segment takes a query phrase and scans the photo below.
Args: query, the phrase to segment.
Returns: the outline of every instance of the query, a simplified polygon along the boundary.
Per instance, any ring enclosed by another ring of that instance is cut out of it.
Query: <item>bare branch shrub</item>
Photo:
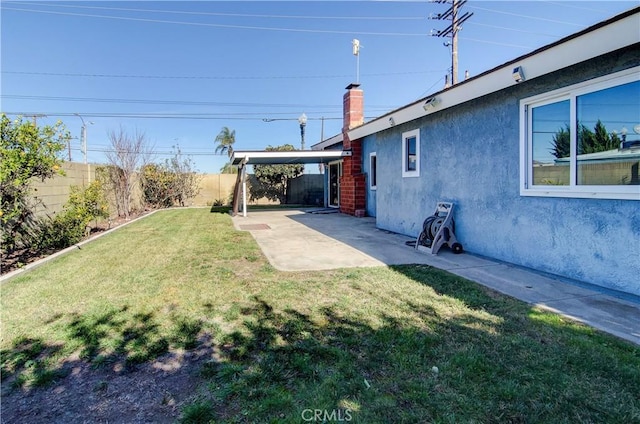
[[[110,142],[110,148],[106,155],[109,165],[109,171],[107,176],[114,191],[118,215],[128,218],[132,210],[132,195],[139,181],[137,177],[137,171],[141,169],[144,165],[151,162],[153,148],[148,141],[144,133],[136,129],[133,135],[129,134],[124,128],[120,127],[118,131],[112,130],[108,132],[108,138]]]

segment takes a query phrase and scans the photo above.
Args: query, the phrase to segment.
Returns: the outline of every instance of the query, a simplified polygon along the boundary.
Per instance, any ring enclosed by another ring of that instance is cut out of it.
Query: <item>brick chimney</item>
[[[353,83],[346,87],[347,91],[343,97],[343,150],[351,150],[352,155],[344,157],[343,162],[343,174],[340,180],[340,212],[357,216],[364,216],[366,197],[366,193],[365,176],[362,172],[362,144],[361,140],[349,140],[348,131],[363,124],[364,122],[364,109],[363,92],[357,83]]]
[[[343,97],[343,131],[352,129],[363,124],[364,122],[364,114],[363,91],[359,88],[360,84],[356,83],[353,83],[346,87],[347,91]]]

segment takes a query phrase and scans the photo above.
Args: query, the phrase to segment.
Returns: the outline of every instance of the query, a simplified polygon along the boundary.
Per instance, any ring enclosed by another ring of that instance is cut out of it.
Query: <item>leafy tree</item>
[[[552,143],[552,147],[551,151],[553,155],[557,158],[565,158],[570,156],[570,129],[568,123],[565,128],[559,129],[553,137]]]
[[[216,154],[227,154],[230,159],[234,151],[233,146],[235,142],[235,130],[231,130],[225,126],[221,130],[215,139],[216,146],[215,151]]]
[[[580,125],[580,130],[578,133],[578,154],[582,154],[595,153],[615,149],[619,147],[620,141],[617,135],[613,134],[608,134],[606,128],[602,122],[598,119],[593,132],[584,125]]]
[[[3,113],[1,118],[0,171],[0,191],[1,195],[0,218],[2,225],[2,231],[0,235],[1,249],[3,254],[12,252],[17,248],[30,244],[37,228],[31,197],[31,182],[35,179],[45,180],[57,174],[63,174],[61,167],[63,162],[61,155],[70,137],[61,121],[52,126],[37,127],[34,123],[24,121],[21,117],[12,121]]]
[[[618,148],[620,144],[620,140],[617,134],[609,134],[604,124],[599,119],[592,130],[583,124],[580,125],[577,135],[578,143],[578,154],[585,154],[601,152],[611,150]],[[570,156],[570,130],[568,125],[564,128],[560,129],[553,135],[551,153],[557,158],[565,158]]]
[[[173,195],[172,191],[173,179],[173,175],[167,171],[163,165],[152,163],[144,166],[141,170],[141,184],[145,203],[152,208],[161,208],[173,206]]]
[[[252,184],[250,190],[251,199],[257,199],[262,197],[266,197],[271,200],[278,200],[282,204],[286,204],[288,197],[289,181],[302,175],[304,171],[304,165],[300,164],[286,164],[282,165],[254,165],[254,174],[258,184]],[[288,144],[276,147],[268,146],[266,151],[292,151],[296,150],[293,145]]]
[[[237,174],[238,172],[238,167],[228,162],[220,169],[220,173],[225,174]]]
[[[57,214],[53,218],[43,219],[40,226],[38,250],[43,251],[66,248],[82,240],[87,234],[91,221],[109,217],[109,208],[101,181],[95,180],[85,188],[72,185],[70,196],[61,213]]]

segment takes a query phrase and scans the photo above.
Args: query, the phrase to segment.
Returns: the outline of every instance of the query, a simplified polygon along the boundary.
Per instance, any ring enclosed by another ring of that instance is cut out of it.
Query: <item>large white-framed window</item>
[[[378,157],[375,152],[371,152],[373,153],[369,153],[369,187],[372,191],[378,188]]]
[[[420,173],[420,134],[419,129],[414,130],[402,133],[402,174],[403,178],[408,177],[419,177]]]
[[[538,196],[640,200],[640,66],[543,94],[520,100],[520,194],[524,196]]]

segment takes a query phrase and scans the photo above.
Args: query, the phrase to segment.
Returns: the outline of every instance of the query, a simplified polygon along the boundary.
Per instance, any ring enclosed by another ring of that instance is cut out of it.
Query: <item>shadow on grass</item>
[[[236,330],[218,336],[215,347],[220,360],[207,361],[201,368],[201,376],[208,380],[209,396],[183,408],[182,422],[264,422],[341,421],[362,422],[635,422],[640,415],[640,352],[637,347],[586,327],[565,322],[556,315],[538,311],[461,278],[426,266],[395,266],[392,270],[434,290],[434,303],[430,304],[421,299],[392,299],[388,293],[364,292],[362,296],[377,306],[366,315],[355,315],[336,304],[316,309],[311,315],[290,307],[279,310],[262,297],[255,297],[225,318]],[[197,346],[203,322],[172,314],[170,329],[164,331],[156,314],[134,312],[125,307],[91,315],[56,317],[69,336],[68,344],[77,348],[84,360],[93,364],[122,363],[125,370],[165,354],[171,346],[189,349]],[[21,339],[2,354],[3,381],[29,381],[34,387],[56,379],[62,369],[53,360],[63,349],[36,339]],[[435,302],[448,302],[458,307],[445,315]],[[205,314],[213,308],[211,304],[204,304]]]
[[[81,315],[76,314],[66,317],[59,315],[47,321],[67,321],[63,324],[67,339],[64,344],[55,345],[38,338],[21,338],[14,341],[11,348],[0,351],[2,359],[1,369],[2,385],[14,388],[41,387],[48,385],[68,375],[70,366],[62,361],[73,352],[79,352],[79,358],[95,366],[112,364],[125,371],[131,371],[137,365],[154,360],[167,353],[170,348],[193,349],[198,343],[198,337],[202,327],[202,322],[184,317],[177,314],[171,314],[169,329],[163,331],[154,313],[131,313],[126,305],[119,309],[113,309],[100,313]]]
[[[558,321],[556,315],[541,312],[446,273],[432,282],[424,283],[428,267],[400,266],[393,269],[409,276],[421,284],[428,284],[441,296],[464,306],[464,312],[451,316],[442,316],[434,309],[408,301],[405,308],[422,319],[421,326],[383,312],[376,316],[382,321],[376,325],[343,314],[338,307],[325,307],[311,317],[289,308],[278,312],[264,300],[255,297],[253,306],[241,310],[242,329],[226,335],[219,344],[224,361],[209,365],[202,373],[212,381],[210,387],[215,399],[210,411],[218,411],[216,418],[224,422],[302,422],[317,412],[327,421],[337,421],[338,416],[356,422],[630,422],[640,417],[640,352],[635,346],[579,325]]]

